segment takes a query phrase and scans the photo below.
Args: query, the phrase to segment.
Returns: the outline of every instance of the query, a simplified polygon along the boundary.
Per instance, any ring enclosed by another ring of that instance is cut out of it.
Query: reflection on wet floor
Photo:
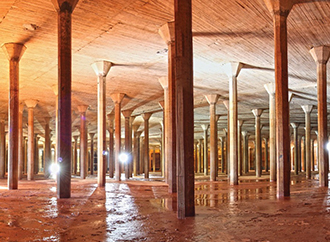
[[[0,241],[178,241],[327,241],[326,236],[330,218],[330,189],[318,187],[317,174],[312,180],[308,180],[302,175],[292,177],[291,186],[291,199],[284,201],[276,200],[276,183],[270,182],[267,176],[257,179],[253,176],[241,177],[239,186],[230,186],[225,176],[220,177],[219,181],[213,182],[198,179],[195,183],[195,193],[196,217],[178,220],[176,216],[177,206],[177,199],[176,194],[169,194],[167,185],[159,180],[145,181],[135,180],[118,182],[108,179],[105,188],[97,188],[95,177],[82,180],[74,177],[72,185],[72,199],[57,199],[56,195],[55,182],[51,180],[20,181],[20,190],[14,191],[0,190]],[[313,234],[321,235],[313,240],[306,240]],[[5,186],[5,180],[0,180],[0,186]]]

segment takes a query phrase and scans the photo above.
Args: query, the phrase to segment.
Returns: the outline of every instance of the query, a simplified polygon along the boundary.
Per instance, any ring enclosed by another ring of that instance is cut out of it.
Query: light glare
[[[125,153],[121,153],[119,156],[119,161],[123,163],[126,163],[128,160],[128,155]]]

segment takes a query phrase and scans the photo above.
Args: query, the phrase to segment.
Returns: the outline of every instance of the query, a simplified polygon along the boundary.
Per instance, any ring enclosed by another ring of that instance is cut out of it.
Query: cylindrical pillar
[[[118,94],[111,94],[110,96],[114,103],[115,107],[115,114],[114,112],[115,118],[115,177],[116,181],[120,181],[121,179],[121,165],[119,160],[119,156],[121,151],[121,103],[125,95],[126,94],[120,93],[116,93]]]
[[[210,181],[216,181],[217,173],[217,163],[218,156],[217,129],[217,125],[216,108],[216,104],[218,100],[219,96],[216,94],[210,94],[212,95],[207,95],[205,96],[210,106]]]
[[[87,162],[88,162],[87,157],[88,159],[87,152],[87,137],[86,118],[86,113],[88,106],[84,105],[79,105],[78,107],[78,111],[80,114],[80,177],[83,179],[85,179],[88,173]]]
[[[115,163],[114,145],[114,115],[115,114],[111,113],[106,116],[108,116],[109,126],[109,154],[108,158],[109,158],[108,164],[109,168],[109,177],[112,178],[114,177]]]
[[[44,175],[45,178],[48,178],[50,174],[49,167],[50,169],[51,159],[51,151],[50,134],[50,130],[49,125],[50,117],[46,117],[45,120],[45,156]]]
[[[60,1],[62,0],[54,0],[52,2],[58,14],[58,111],[58,126],[57,149],[57,160],[60,167],[60,171],[57,176],[57,198],[69,198],[71,195],[71,151],[72,129],[71,115],[72,111],[71,106],[71,88],[72,84],[71,80],[72,76],[71,70],[72,60],[71,37],[72,13],[78,1],[74,0]]]
[[[24,137],[23,139],[23,112],[24,104],[21,102],[19,106],[19,119],[18,123],[19,127],[18,126],[19,131],[19,135],[18,142],[19,142],[18,147],[18,179],[21,180],[23,175],[23,165],[24,161],[23,144]]]
[[[249,153],[248,148],[249,148],[248,145],[248,132],[246,131],[242,131],[243,141],[243,173],[246,174],[249,172],[248,165],[249,156],[248,151]]]
[[[298,175],[299,165],[298,166],[298,162],[299,156],[298,158],[299,153],[298,140],[298,127],[299,125],[295,123],[291,123],[292,129],[293,127],[294,135],[294,174],[297,175]]]
[[[90,166],[89,164],[90,170],[90,174],[93,175],[94,173],[94,137],[95,133],[89,133],[90,139],[90,155],[91,153],[90,158],[91,156],[90,161]]]
[[[145,140],[144,147],[144,170],[145,178],[149,178],[149,119],[152,114],[153,113],[145,113],[141,115],[144,120],[144,142]]]
[[[111,67],[112,63],[107,61],[98,61],[94,63],[93,62],[92,67],[98,78],[98,113],[97,111],[98,118],[97,125],[98,123],[97,130],[97,144],[98,174],[98,187],[105,187],[106,177],[106,162],[107,164],[106,157],[107,159],[106,152],[107,149],[106,144],[106,77]]]
[[[327,144],[328,140],[327,133],[327,70],[326,66],[329,59],[330,53],[330,46],[316,46],[318,47],[313,47],[310,51],[314,59],[317,64],[317,89],[318,111],[318,144],[319,178],[319,185],[322,187],[328,187],[328,165],[329,167],[328,161],[329,157],[328,156]]]
[[[262,113],[263,110],[261,109],[253,109],[252,111],[255,117],[255,155],[256,153],[255,159],[256,163],[255,161],[256,166],[255,167],[256,173],[256,177],[261,177],[262,171],[261,161],[262,156],[261,137],[261,132],[260,117]]]
[[[18,43],[7,43],[2,46],[3,51],[4,51],[8,58],[10,67],[9,74],[10,77],[9,86],[8,121],[8,131],[9,129],[8,138],[8,189],[18,189],[18,163],[19,155],[18,151],[19,141],[19,62],[26,48],[24,44]]]
[[[28,108],[28,155],[27,180],[33,180],[34,178],[34,170],[35,164],[34,166],[35,158],[35,148],[34,129],[34,109],[37,103],[35,100],[27,100],[25,102]]]
[[[203,161],[204,175],[207,176],[208,174],[208,125],[201,125],[204,132],[204,142],[203,149],[204,147],[203,156]]]
[[[270,182],[272,182],[276,181],[276,129],[275,108],[275,83],[269,83],[264,85],[265,88],[269,95],[269,153],[270,173]]]
[[[0,178],[4,178],[5,176],[5,168],[6,150],[6,141],[5,124],[5,115],[1,115],[0,118]]]
[[[289,121],[288,83],[288,62],[287,39],[287,18],[294,3],[293,2],[282,1],[276,0],[275,3],[271,0],[264,0],[273,17],[274,29],[274,49],[275,53],[274,55],[275,59],[274,63],[275,69],[275,85],[276,89],[275,93],[276,113],[276,136],[277,168],[277,197],[282,198],[290,195],[290,144]]]

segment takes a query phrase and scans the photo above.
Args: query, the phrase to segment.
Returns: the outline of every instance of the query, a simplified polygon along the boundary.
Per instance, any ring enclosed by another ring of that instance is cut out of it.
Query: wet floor
[[[97,188],[95,177],[84,180],[73,178],[72,183],[72,199],[56,199],[56,183],[52,180],[20,181],[18,190],[8,191],[6,187],[6,180],[0,180],[0,241],[158,241],[246,241],[330,241],[330,193],[328,188],[318,188],[317,176],[307,182],[303,174],[292,178],[290,199],[276,200],[276,184],[270,183],[267,175],[258,180],[251,176],[241,177],[240,185],[233,187],[229,186],[225,176],[220,176],[219,181],[210,183],[205,177],[197,177],[195,191],[196,216],[179,221],[176,216],[176,209],[177,203],[175,195],[168,193],[166,184],[158,179],[150,182],[139,180],[116,182],[112,180],[107,180],[106,188]]]

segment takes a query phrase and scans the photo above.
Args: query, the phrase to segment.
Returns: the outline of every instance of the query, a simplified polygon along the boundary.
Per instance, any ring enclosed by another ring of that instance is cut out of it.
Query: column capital
[[[223,103],[225,106],[228,111],[229,109],[229,100],[224,100]]]
[[[308,114],[311,113],[312,109],[313,109],[313,105],[303,105],[301,106],[304,112]]]
[[[264,87],[268,93],[268,94],[273,96],[274,94],[275,96],[275,83],[267,83],[269,84],[265,84]]]
[[[47,125],[48,123],[49,125],[49,123],[51,119],[51,117],[45,117],[44,119]]]
[[[22,113],[24,109],[24,102],[20,102],[19,107],[19,112]]]
[[[117,93],[115,94],[110,94],[110,98],[112,99],[114,103],[118,103],[120,104],[123,99],[124,98],[126,94],[122,93]]]
[[[25,103],[28,108],[35,108],[38,102],[38,100],[35,100],[31,99],[29,100],[25,100]]]
[[[158,78],[158,80],[161,85],[163,89],[168,89],[168,77],[163,76],[163,77]]]
[[[238,120],[238,126],[241,127],[242,127],[242,126],[244,122],[244,120]]]
[[[210,105],[215,104],[217,103],[219,96],[218,94],[208,94],[210,95],[205,95],[205,97],[207,101]]]
[[[153,113],[151,112],[149,113],[145,113],[141,114],[142,118],[146,121],[149,120],[149,119]]]
[[[16,62],[20,61],[20,60],[26,49],[26,47],[24,44],[20,43],[6,43],[2,45],[2,48],[8,59],[9,60],[18,61]]]
[[[293,98],[294,94],[293,92],[289,91],[288,94],[288,102],[291,102]]]
[[[293,129],[297,129],[299,126],[299,124],[292,122],[294,123],[290,123]]]
[[[294,4],[299,3],[299,1],[297,0],[264,0],[265,4],[269,11],[273,16],[276,15],[285,16],[286,18],[289,14]]]
[[[138,132],[134,132],[134,136],[138,138],[139,137],[141,136],[142,132],[143,131],[136,131]]]
[[[163,101],[159,101],[159,105],[161,109],[164,109],[165,101],[164,103],[164,99]]]
[[[8,116],[7,113],[0,113],[0,121],[4,121],[7,120]]]
[[[203,130],[203,131],[207,131],[207,130],[209,126],[208,124],[202,124],[201,126]]]
[[[76,143],[77,141],[79,136],[75,135],[74,137],[73,135],[73,139],[75,140]]]
[[[95,135],[95,133],[89,133],[90,138],[93,139]]]
[[[134,110],[122,110],[122,113],[125,118],[130,118],[132,113],[133,113]]]
[[[101,61],[97,61],[92,64],[91,65],[92,68],[97,76],[99,76],[106,77],[112,65],[112,62],[107,61],[103,60],[99,60]]]
[[[52,85],[51,87],[56,97],[57,95],[58,97],[58,85],[56,84]]]
[[[52,1],[54,7],[57,12],[67,10],[72,13],[76,6],[79,0],[51,0],[51,3]]]
[[[243,137],[244,137],[248,136],[248,132],[247,131],[243,131],[241,132]]]
[[[134,133],[137,132],[138,128],[139,130],[140,124],[133,124],[132,126],[132,130]]]
[[[175,41],[175,25],[174,21],[171,21],[163,25],[159,28],[158,32],[167,45],[169,45]]]
[[[232,77],[236,77],[237,78],[241,70],[244,66],[244,64],[240,62],[232,62],[224,64],[222,68],[223,68],[224,73],[230,78]]]
[[[326,64],[328,62],[330,55],[330,46],[315,46],[310,49],[310,51],[309,51],[313,58],[316,63],[322,64]]]
[[[251,110],[255,117],[260,117],[263,111],[262,109],[255,109]]]
[[[86,105],[78,105],[77,108],[79,113],[81,114],[86,112],[88,107],[90,106]]]
[[[115,116],[113,112],[112,112],[108,114],[107,115],[108,119],[112,121],[113,121]]]

